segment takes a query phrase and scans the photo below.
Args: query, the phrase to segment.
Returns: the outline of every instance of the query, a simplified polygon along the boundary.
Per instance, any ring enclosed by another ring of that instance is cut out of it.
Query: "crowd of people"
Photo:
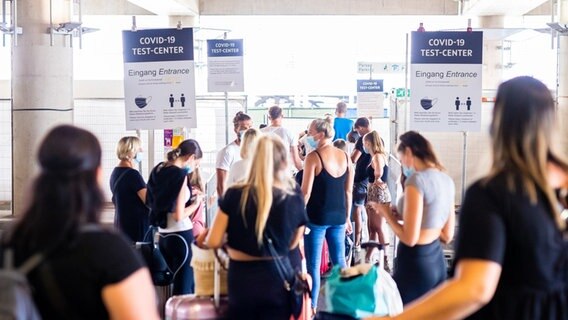
[[[44,318],[81,318],[158,319],[152,281],[142,259],[131,249],[133,243],[145,241],[152,227],[158,227],[160,248],[168,264],[176,269],[173,287],[175,295],[194,292],[193,272],[190,265],[192,241],[204,248],[227,247],[230,263],[228,278],[229,318],[234,319],[290,319],[291,306],[275,260],[281,260],[292,269],[301,270],[301,258],[304,254],[308,273],[312,279],[312,309],[317,312],[322,252],[326,241],[331,263],[342,268],[351,264],[345,257],[346,236],[353,239],[355,251],[360,250],[363,228],[368,228],[369,239],[388,246],[389,242],[383,231],[385,222],[400,241],[392,274],[406,308],[392,319],[568,319],[568,248],[566,221],[559,212],[567,207],[568,163],[554,145],[557,112],[550,92],[540,81],[529,77],[518,77],[503,83],[498,90],[490,129],[493,164],[489,173],[469,187],[459,211],[459,227],[454,275],[448,280],[442,245],[453,241],[455,226],[455,186],[426,137],[412,130],[399,136],[396,155],[402,166],[404,191],[401,199],[393,199],[387,184],[390,156],[379,133],[373,129],[369,118],[346,119],[346,103],[338,102],[335,118],[314,119],[300,137],[284,127],[282,109],[276,105],[268,110],[269,125],[260,130],[254,129],[251,117],[239,111],[233,121],[236,139],[218,152],[216,166],[219,207],[209,228],[204,228],[204,188],[199,171],[202,152],[198,141],[186,139],[152,169],[147,184],[136,167],[144,159],[140,139],[128,136],[119,140],[116,152],[119,161],[110,178],[117,233],[103,229],[98,223],[104,200],[101,189],[101,146],[92,133],[70,125],[58,126],[48,133],[38,150],[40,172],[33,183],[29,207],[3,239],[3,247],[15,247],[17,264],[42,251],[46,261],[28,275],[38,307]],[[380,263],[386,268],[390,267],[387,257]],[[57,283],[55,292],[47,283]]]

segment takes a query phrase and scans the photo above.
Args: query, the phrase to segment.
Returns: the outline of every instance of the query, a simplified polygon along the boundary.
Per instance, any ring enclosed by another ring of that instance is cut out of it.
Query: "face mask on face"
[[[135,156],[134,160],[136,161],[134,162],[141,163],[143,159],[143,154],[142,152],[138,152]]]
[[[246,131],[247,130],[241,130],[240,132],[239,130],[238,138],[241,142],[242,141],[244,137],[244,135]]]
[[[363,147],[363,151],[365,154],[369,154],[369,150],[364,146]]]
[[[409,177],[415,172],[415,169],[410,167],[402,166],[402,169],[404,176],[408,178]]]
[[[192,171],[193,173],[193,169],[190,165],[186,165],[183,169],[185,170],[185,174],[187,175],[191,173]]]
[[[308,136],[306,139],[306,141],[311,148],[316,149],[318,144],[313,137],[314,136]]]

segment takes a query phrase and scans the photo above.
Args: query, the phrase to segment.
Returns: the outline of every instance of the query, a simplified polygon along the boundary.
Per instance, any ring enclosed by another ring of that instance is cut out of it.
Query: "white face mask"
[[[141,163],[143,160],[143,154],[142,152],[138,152],[135,156],[134,159],[136,163]]]

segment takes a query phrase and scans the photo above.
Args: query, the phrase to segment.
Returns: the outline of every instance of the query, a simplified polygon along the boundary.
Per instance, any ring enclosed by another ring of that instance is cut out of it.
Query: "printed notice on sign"
[[[421,131],[479,131],[481,127],[482,61],[483,37],[482,32],[412,32],[411,66],[411,83],[412,95],[410,101],[410,129]]]
[[[162,29],[130,31],[123,31],[124,81],[126,117],[126,130],[143,129],[163,129],[175,127],[181,127],[196,128],[195,79],[193,49],[193,31],[190,27],[185,29]]]
[[[208,51],[208,92],[244,92],[243,54],[243,39],[237,39],[235,40],[207,40]]]
[[[358,117],[372,117],[377,118],[383,116],[383,105],[384,101],[383,88],[383,80],[357,80],[357,113]]]

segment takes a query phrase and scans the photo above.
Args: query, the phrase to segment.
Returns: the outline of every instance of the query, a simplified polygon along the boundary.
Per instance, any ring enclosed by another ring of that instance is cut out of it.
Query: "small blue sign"
[[[131,31],[127,30],[123,31],[123,54],[125,63],[136,62],[176,61],[194,60],[193,43],[193,28],[188,28],[180,29],[174,28],[172,29],[158,29]]]
[[[482,64],[483,39],[483,34],[481,31],[471,32],[418,32],[414,31],[412,35],[411,64]]]
[[[357,80],[357,92],[383,92],[383,80]]]
[[[207,53],[208,57],[224,57],[243,56],[243,39],[235,39],[233,40],[207,40],[207,48],[208,46]]]

